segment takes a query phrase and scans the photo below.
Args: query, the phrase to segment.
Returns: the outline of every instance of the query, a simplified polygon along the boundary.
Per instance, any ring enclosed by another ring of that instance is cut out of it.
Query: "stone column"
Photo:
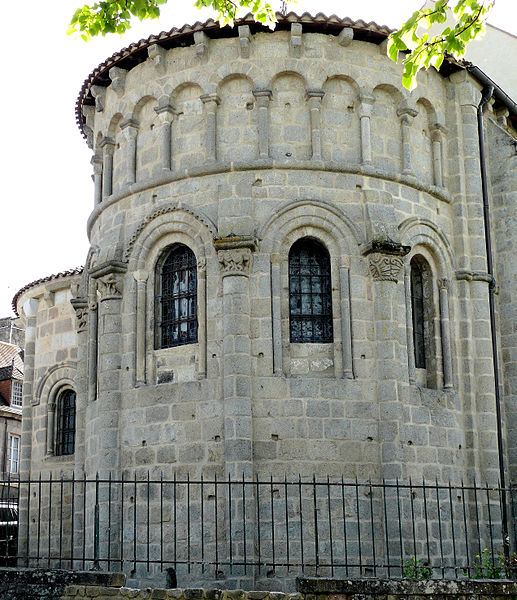
[[[404,265],[403,256],[409,252],[409,247],[387,242],[373,243],[367,258],[374,285],[374,312],[376,320],[375,326],[378,400],[380,413],[379,418],[379,441],[381,452],[381,469],[383,478],[392,479],[405,476],[404,463],[404,452],[400,442],[399,427],[403,419],[403,402],[401,401],[399,387],[401,382],[405,380],[405,366],[400,359],[406,343],[400,321],[404,317],[400,314],[398,281]]]
[[[359,95],[359,108],[358,112],[360,120],[361,150],[361,164],[366,165],[371,165],[372,161],[371,138],[370,121],[375,100],[374,96],[367,93],[363,93]]]
[[[269,156],[269,104],[272,94],[271,90],[265,89],[257,89],[253,91],[253,93],[256,99],[258,108],[258,152],[260,159],[267,159]]]
[[[411,125],[414,118],[417,114],[416,110],[407,106],[398,109],[396,114],[400,117],[402,146],[402,175],[414,175],[413,168],[413,154],[411,138]]]
[[[255,240],[248,238],[240,237],[230,241],[224,238],[215,241],[223,280],[223,376],[225,459],[226,472],[234,481],[244,477],[249,480],[253,477],[253,441],[252,418],[251,377],[250,308],[249,287],[249,275],[252,252],[255,248]],[[233,567],[233,574],[227,574],[227,585],[245,587],[253,584],[253,575],[249,567],[245,576],[243,567]],[[252,529],[256,511],[252,491],[248,488],[246,496],[246,522]],[[233,556],[243,558],[244,550],[241,543],[234,544]],[[243,527],[242,515],[236,515],[232,525],[232,531]],[[254,545],[251,540],[247,543],[246,554],[248,559],[254,556]],[[241,486],[236,486],[234,497],[237,507],[242,499]],[[229,524],[227,522],[227,537],[229,542]]]
[[[434,185],[438,187],[444,187],[443,168],[443,133],[445,132],[445,128],[436,122],[431,128],[432,152]]]
[[[205,107],[206,139],[205,144],[206,160],[210,162],[215,162],[217,159],[216,138],[216,113],[217,107],[220,103],[220,99],[218,95],[214,93],[210,94],[203,94],[200,98]]]
[[[113,158],[115,147],[115,143],[113,139],[109,137],[104,137],[99,145],[103,150],[103,167],[102,194],[104,199],[112,195],[113,165]]]
[[[279,376],[283,374],[282,345],[281,316],[281,257],[277,254],[271,254],[271,292],[272,314],[273,370],[274,375]]]
[[[160,121],[159,141],[161,157],[161,166],[163,171],[170,171],[172,168],[172,139],[171,137],[172,123],[174,115],[174,109],[171,105],[160,102],[154,110],[159,115]]]
[[[444,388],[449,389],[453,387],[452,378],[452,363],[451,340],[448,297],[449,280],[444,278],[438,281],[439,293],[440,316],[441,334],[442,353],[443,361],[443,374]]]
[[[102,162],[102,157],[97,153],[92,156],[91,163],[93,167],[93,176],[92,176],[94,183],[94,205],[96,206],[102,202],[102,171],[103,167]]]
[[[126,180],[125,182],[128,186],[136,182],[136,152],[137,146],[138,122],[132,119],[126,119],[121,123],[120,128],[125,134],[126,150]]]
[[[197,267],[198,319],[198,338],[199,352],[197,376],[200,380],[207,376],[207,312],[206,289],[206,259],[202,258],[197,260]]]
[[[148,273],[144,271],[135,271],[133,275],[136,282],[136,305],[135,332],[136,336],[135,343],[136,344],[135,351],[136,358],[135,371],[136,383],[146,383],[146,315],[147,293],[147,285]]]
[[[416,382],[416,372],[414,350],[413,327],[413,320],[412,316],[413,314],[411,294],[411,276],[410,265],[408,264],[405,269],[404,277],[405,293],[406,321],[407,352],[408,356],[408,375],[409,383],[413,386]]]
[[[55,399],[47,403],[47,441],[46,454],[49,456],[53,456],[55,452],[55,424],[56,404]]]
[[[88,322],[88,402],[96,401],[97,393],[97,348],[98,326],[98,320],[97,285],[95,280],[90,278],[88,304],[89,315]]]
[[[311,129],[312,159],[317,160],[321,160],[321,102],[325,92],[322,90],[308,90],[307,95],[309,102]]]
[[[354,377],[353,372],[352,347],[351,309],[349,268],[341,264],[339,271],[340,275],[341,311],[342,346],[343,360],[343,374],[344,378],[352,379]]]
[[[120,430],[119,425],[121,394],[122,319],[122,291],[124,264],[114,261],[108,261],[92,268],[90,276],[96,280],[99,293],[98,314],[97,400],[89,405],[86,432],[88,441],[87,472],[89,477],[94,477],[97,472],[102,480],[110,476],[114,479],[120,478]],[[99,541],[101,554],[106,555],[108,544],[111,549],[111,556],[116,558],[120,551],[119,544],[120,540],[118,490],[114,489],[112,495],[111,510],[112,526],[110,531],[101,527]],[[106,488],[101,485],[99,497],[99,518],[101,523],[107,522],[109,508]],[[94,502],[94,486],[87,490],[86,504],[91,507]],[[87,529],[93,530],[93,510],[89,510],[86,519]],[[94,542],[90,538],[87,542],[87,552],[89,544]]]

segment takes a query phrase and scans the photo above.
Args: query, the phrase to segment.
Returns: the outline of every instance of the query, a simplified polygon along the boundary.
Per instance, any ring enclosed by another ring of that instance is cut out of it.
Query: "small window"
[[[20,436],[10,435],[9,438],[9,452],[8,469],[10,474],[19,474],[20,450]]]
[[[418,263],[413,259],[411,262],[411,290],[412,312],[413,335],[415,362],[415,368],[426,369],[426,364],[425,316],[424,307],[424,292],[423,273]]]
[[[56,441],[56,455],[70,455],[74,453],[75,439],[75,422],[76,394],[72,389],[67,389],[58,396],[56,416],[57,418]]]
[[[327,343],[333,341],[332,305],[331,289],[330,258],[328,252],[324,246],[315,240],[304,238],[294,243],[289,254],[289,308],[290,342],[315,343]]]
[[[11,394],[11,406],[21,408],[22,406],[22,402],[23,386],[21,382],[17,381],[12,381]]]
[[[156,310],[156,348],[168,348],[197,342],[198,323],[197,318],[197,268],[195,255],[186,245],[178,244],[167,250],[158,262],[156,271],[157,287]]]

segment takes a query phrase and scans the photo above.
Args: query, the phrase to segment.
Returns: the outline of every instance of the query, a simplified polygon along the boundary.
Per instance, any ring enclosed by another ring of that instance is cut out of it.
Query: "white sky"
[[[210,11],[193,9],[193,0],[171,0],[163,7],[161,20],[138,23],[124,36],[111,36],[88,43],[66,36],[66,27],[71,15],[82,0],[26,0],[7,4],[0,25],[0,37],[3,41],[4,55],[0,68],[1,84],[0,104],[2,153],[0,159],[1,192],[0,235],[0,317],[11,315],[11,300],[16,291],[33,280],[83,264],[89,246],[86,234],[86,222],[93,206],[91,154],[75,123],[75,102],[83,81],[99,63],[123,47],[148,35],[213,16]],[[301,0],[289,8],[300,14],[304,12],[334,14],[396,27],[421,5],[422,0],[340,0]],[[497,0],[495,9],[489,22],[517,35],[517,0]]]

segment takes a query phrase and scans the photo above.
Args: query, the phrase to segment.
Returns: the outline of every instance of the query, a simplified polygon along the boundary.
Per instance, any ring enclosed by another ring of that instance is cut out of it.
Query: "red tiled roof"
[[[20,355],[21,348],[13,344],[8,343],[0,341],[0,368],[13,366],[17,370],[23,373],[23,361]]]
[[[217,21],[210,19],[202,23],[198,21],[192,25],[186,24],[179,28],[174,28],[135,42],[117,52],[96,67],[85,80],[76,101],[76,119],[81,133],[86,137],[84,130],[85,119],[82,114],[82,106],[95,104],[90,92],[92,85],[108,86],[111,82],[108,75],[108,70],[117,65],[128,70],[147,59],[147,47],[157,43],[166,48],[170,48],[184,44],[193,45],[193,32],[202,31],[211,31],[215,37],[231,37],[237,35],[237,26],[246,24],[252,27],[253,31],[260,31],[271,32],[269,28],[255,21],[250,13],[242,18],[235,20],[234,27],[226,26],[221,28]],[[328,17],[321,12],[313,16],[306,12],[300,16],[293,12],[286,14],[276,13],[277,21],[276,29],[287,29],[291,23],[299,22],[306,26],[307,31],[333,32],[338,33],[345,27],[351,27],[359,33],[361,38],[379,43],[394,31],[386,26],[378,24],[372,21],[368,23],[362,20],[355,21],[347,17],[341,18],[334,15]]]
[[[12,301],[12,306],[15,313],[18,317],[17,304],[18,298],[27,290],[39,284],[44,283],[49,281],[66,277],[76,275],[82,274],[84,266],[80,266],[75,268],[55,274],[50,275],[33,281],[27,284],[17,291]]]

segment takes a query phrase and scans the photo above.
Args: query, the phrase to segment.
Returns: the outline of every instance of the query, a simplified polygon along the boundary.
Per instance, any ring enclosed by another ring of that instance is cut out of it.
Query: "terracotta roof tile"
[[[33,281],[27,284],[17,291],[12,301],[12,306],[15,314],[18,316],[17,305],[18,298],[27,290],[39,284],[44,283],[49,281],[66,277],[76,275],[82,274],[83,270],[83,265],[75,268],[55,274],[50,275]]]
[[[13,344],[10,344],[6,342],[0,342],[0,368],[9,367],[14,367],[14,375],[17,375],[16,371],[23,373],[23,361],[20,355],[21,348]]]

